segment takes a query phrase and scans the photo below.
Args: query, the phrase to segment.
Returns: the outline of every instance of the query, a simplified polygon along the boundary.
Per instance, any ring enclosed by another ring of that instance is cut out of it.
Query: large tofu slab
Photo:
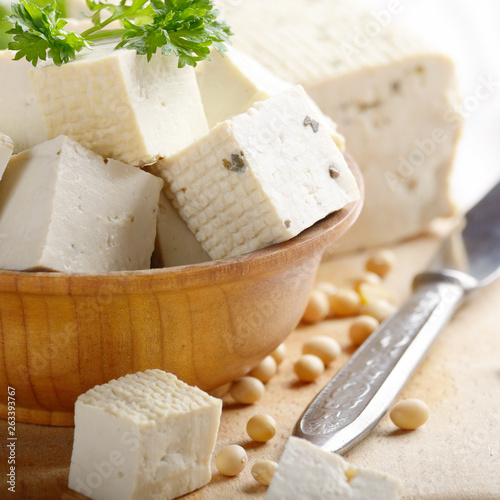
[[[9,136],[14,143],[14,153],[21,152],[47,140],[47,136],[41,113],[29,77],[29,71],[34,67],[24,59],[17,61],[13,60],[15,52],[3,49],[0,53],[0,131]]]
[[[89,390],[79,397],[75,405],[75,431],[68,486],[94,500],[170,500],[186,494],[207,484],[211,478],[210,462],[216,440],[222,407],[221,400],[212,397],[197,388],[188,386],[173,375],[156,369],[125,376]]]
[[[454,207],[449,198],[449,177],[461,120],[455,109],[459,103],[452,61],[424,43],[414,35],[397,27],[393,19],[378,19],[349,0],[296,0],[291,10],[288,0],[247,0],[236,5],[230,0],[219,0],[225,17],[237,35],[233,37],[235,47],[244,50],[281,78],[302,85],[323,111],[337,123],[341,134],[345,136],[347,148],[362,168],[366,186],[366,197],[363,212],[354,226],[340,241],[339,250],[348,250],[396,241],[422,232],[434,217],[450,215]]]
[[[294,86],[278,77],[253,58],[231,46],[223,58],[216,50],[211,55],[213,61],[203,61],[196,66],[196,75],[202,100],[209,127],[213,128],[217,123],[230,119],[239,114],[246,112],[255,102],[265,100]],[[328,129],[331,136],[340,149],[344,150],[345,138],[338,133],[336,124],[327,116],[322,113],[313,101],[309,105],[316,107],[315,114],[318,121]]]
[[[177,68],[177,57],[155,54],[148,63],[147,58],[129,49],[113,50],[112,45],[107,45],[83,55],[76,60],[59,67],[50,64],[33,70],[30,74],[49,138],[65,134],[103,157],[113,158],[135,166],[153,163],[160,157],[171,155],[205,134],[208,130],[193,67]]]
[[[152,261],[154,267],[167,267],[193,264],[212,260],[208,255],[189,228],[176,211],[164,193],[160,193],[156,242]]]
[[[0,231],[6,244],[0,245],[0,268],[15,270],[44,269],[71,272],[99,272],[144,269],[149,269],[156,231],[156,217],[162,180],[148,173],[114,160],[105,160],[65,136],[61,136],[12,157],[0,183]]]
[[[400,481],[386,474],[366,468],[361,468],[351,464],[338,455],[324,451],[320,448],[305,440],[291,436],[286,446],[264,500],[395,500],[401,498],[402,485]]]
[[[9,137],[4,134],[0,133],[0,180],[1,180],[8,163],[13,152],[14,146],[13,142]]]
[[[219,124],[205,137],[176,155],[159,161],[155,168],[166,182],[165,193],[212,259],[242,254],[291,238],[324,217],[358,198],[359,194],[354,178],[347,165],[342,154],[327,132],[315,119],[315,111],[302,87],[296,86],[265,101],[258,102],[245,113]]]

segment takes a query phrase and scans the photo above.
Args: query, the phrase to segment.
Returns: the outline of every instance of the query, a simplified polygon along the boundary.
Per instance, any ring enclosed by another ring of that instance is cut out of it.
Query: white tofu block
[[[219,124],[204,138],[177,154],[159,161],[154,167],[166,182],[165,193],[210,257],[214,259],[246,253],[274,243],[288,240],[330,213],[357,199],[359,195],[355,180],[338,148],[325,129],[315,119],[315,111],[301,86],[296,86],[267,100],[258,102],[245,113]]]
[[[32,70],[30,74],[49,138],[61,135],[67,135],[103,157],[113,158],[135,166],[141,166],[153,163],[160,157],[171,155],[207,133],[208,129],[193,68],[187,66],[181,69],[177,68],[178,60],[174,55],[166,56],[156,53],[148,63],[146,57],[127,49],[113,50],[113,45],[106,45],[91,51],[60,67],[50,64]]]
[[[142,373],[130,374],[91,389],[79,397],[75,405],[75,431],[68,486],[94,500],[170,500],[186,494],[207,484],[211,478],[210,463],[216,440],[222,407],[222,401],[212,397],[195,387],[190,386],[178,380],[174,375],[158,370],[148,370]]]
[[[47,140],[47,136],[42,115],[38,106],[29,76],[29,71],[34,67],[24,59],[14,62],[15,51],[3,50],[0,53],[0,130],[11,138],[14,143],[14,153],[21,152]]]
[[[61,136],[12,157],[0,183],[0,232],[7,243],[0,246],[0,268],[15,270],[46,269],[69,272],[99,272],[144,269],[149,268],[154,245],[159,194],[162,187],[162,180],[148,173],[114,160],[105,160],[65,136]]]
[[[213,61],[203,61],[198,64],[195,71],[205,112],[209,127],[213,128],[217,123],[230,119],[239,114],[246,112],[255,102],[265,100],[294,86],[294,85],[281,79],[267,69],[253,58],[231,46],[223,58],[216,50],[211,55]],[[338,133],[336,124],[318,108],[315,113],[319,122],[328,128],[331,136],[340,149],[344,151],[345,141],[342,135]],[[310,106],[317,106],[312,102]]]
[[[422,233],[434,217],[450,215],[455,210],[448,190],[455,147],[460,131],[459,99],[453,62],[409,32],[397,26],[396,17],[389,14],[381,18],[361,9],[352,0],[295,0],[291,9],[289,0],[247,0],[236,4],[231,0],[218,0],[224,16],[237,36],[233,37],[234,45],[254,57],[269,70],[288,81],[302,85],[323,111],[338,124],[339,131],[346,139],[347,149],[359,163],[365,180],[366,194],[364,209],[354,226],[336,246],[339,252],[389,243]]]
[[[176,211],[164,193],[161,193],[159,203],[157,229],[155,248],[152,259],[153,267],[167,267],[193,264],[212,260],[208,255],[189,228]]]
[[[0,133],[0,181],[6,168],[14,149],[14,145],[12,141],[9,137],[4,134]]]
[[[288,441],[264,500],[396,500],[401,498],[402,486],[399,480],[388,475],[371,469],[358,467],[346,461],[339,455],[327,452],[315,445],[303,439],[291,436]]]

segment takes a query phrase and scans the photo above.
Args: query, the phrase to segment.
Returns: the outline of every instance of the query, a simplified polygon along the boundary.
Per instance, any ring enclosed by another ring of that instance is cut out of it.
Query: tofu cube
[[[195,387],[188,386],[173,375],[159,370],[148,370],[142,373],[130,374],[91,389],[79,397],[75,405],[75,431],[69,478],[69,487],[95,500],[171,500],[206,485],[211,479],[210,463],[216,440],[222,407],[221,400],[212,397]]]
[[[32,70],[30,74],[49,138],[65,134],[103,157],[116,159],[135,166],[154,163],[158,158],[172,154],[207,133],[208,129],[193,68],[187,66],[181,69],[177,67],[177,57],[155,54],[148,63],[146,56],[127,49],[113,50],[113,45],[105,45],[101,48],[95,49],[60,67],[51,64]]]
[[[0,181],[6,168],[12,154],[14,147],[13,141],[9,137],[4,134],[0,133]]]
[[[12,157],[0,183],[0,232],[8,244],[0,245],[0,268],[15,270],[46,269],[69,272],[99,272],[142,269],[149,268],[154,245],[159,194],[163,184],[161,179],[141,170],[114,160],[105,160],[67,137],[61,136]]]
[[[15,51],[0,50],[0,130],[11,138],[14,144],[14,153],[21,152],[47,140],[47,135],[42,115],[36,100],[29,75],[29,71],[34,67],[25,58],[14,62]]]
[[[301,86],[296,86],[265,101],[258,102],[246,112],[216,126],[208,135],[177,154],[159,161],[154,168],[166,182],[165,193],[212,259],[238,255],[289,239],[332,212],[357,199],[359,195],[355,180],[341,153],[325,129],[315,119],[315,111]]]
[[[171,204],[165,194],[161,192],[159,203],[157,230],[155,249],[153,253],[153,267],[168,267],[192,264],[209,261],[211,260],[210,256],[206,253],[202,246]]]
[[[399,480],[388,475],[371,469],[358,467],[346,461],[339,455],[325,451],[313,444],[303,439],[291,436],[288,441],[264,500],[304,500],[346,500],[396,500],[401,498],[402,486]]]
[[[230,47],[224,58],[215,50],[211,56],[213,61],[203,61],[198,64],[195,71],[205,112],[209,127],[213,128],[217,123],[230,119],[239,114],[246,112],[255,102],[265,100],[290,88],[294,85],[279,78],[253,58],[245,53]],[[337,126],[331,119],[316,108],[315,115],[318,121],[327,128],[332,138],[343,152],[345,145],[345,139],[337,130]],[[316,104],[311,100],[310,105],[316,107]]]

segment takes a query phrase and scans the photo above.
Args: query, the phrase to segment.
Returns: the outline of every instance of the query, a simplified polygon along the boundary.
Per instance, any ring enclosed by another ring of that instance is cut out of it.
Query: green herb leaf
[[[12,41],[12,35],[7,33],[12,27],[12,23],[8,22],[8,18],[11,14],[11,9],[5,5],[0,4],[0,50],[4,50],[8,48],[8,44]],[[66,4],[66,0],[56,0],[57,9],[61,14],[62,17],[65,17],[67,11]],[[51,2],[47,0],[33,0],[33,3],[41,7],[43,7]]]
[[[12,14],[8,19],[13,28],[7,32],[13,35],[13,40],[9,45],[10,49],[17,51],[15,59],[25,58],[35,66],[40,59],[45,60],[47,56],[52,59],[57,66],[76,58],[76,54],[84,48],[90,48],[97,41],[121,37],[115,48],[128,48],[146,56],[148,60],[159,50],[164,55],[175,54],[178,58],[178,67],[187,65],[196,66],[197,62],[206,59],[210,60],[209,54],[211,45],[224,56],[231,31],[226,23],[217,19],[219,12],[215,9],[211,0],[132,0],[132,4],[126,4],[127,0],[123,0],[117,5],[103,1],[87,0],[87,5],[93,13],[91,18],[94,26],[80,35],[65,31],[64,27],[66,23],[61,17],[54,2],[44,7],[40,7],[26,0],[21,0],[21,4],[12,4]],[[118,20],[124,28],[109,30],[105,27]],[[103,21],[102,12],[106,12],[107,16]]]
[[[15,26],[6,33],[13,35],[13,41],[9,43],[9,49],[17,51],[14,59],[18,60],[24,57],[36,67],[39,59],[46,60],[47,55],[52,59],[56,65],[60,65],[76,57],[76,53],[89,46],[87,42],[79,35],[68,32],[63,29],[67,22],[61,18],[55,6],[55,2],[42,7],[27,1],[18,4],[12,3],[12,15],[7,19]]]
[[[129,21],[124,22],[124,26],[127,30],[122,37],[122,41],[118,46],[136,50],[140,54],[145,54],[149,60],[156,51],[160,48],[163,55],[176,54],[179,59],[179,68],[187,65],[196,66],[197,62],[206,59],[210,59],[209,54],[211,45],[222,54],[226,51],[225,43],[228,43],[231,32],[229,27],[223,22],[216,20],[219,12],[215,10],[210,0],[150,0],[153,10],[151,22],[139,24]]]

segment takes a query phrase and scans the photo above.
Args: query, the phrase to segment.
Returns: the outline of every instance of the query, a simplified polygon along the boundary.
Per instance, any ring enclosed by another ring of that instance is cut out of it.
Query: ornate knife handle
[[[464,299],[465,294],[477,284],[469,281],[467,276],[452,272],[420,274],[415,281],[415,292],[407,302],[391,317],[382,324],[363,344],[348,362],[317,396],[305,411],[295,426],[294,435],[307,439],[328,451],[342,453],[364,438],[368,432],[372,430],[389,408],[393,401],[417,367],[438,334]]]

